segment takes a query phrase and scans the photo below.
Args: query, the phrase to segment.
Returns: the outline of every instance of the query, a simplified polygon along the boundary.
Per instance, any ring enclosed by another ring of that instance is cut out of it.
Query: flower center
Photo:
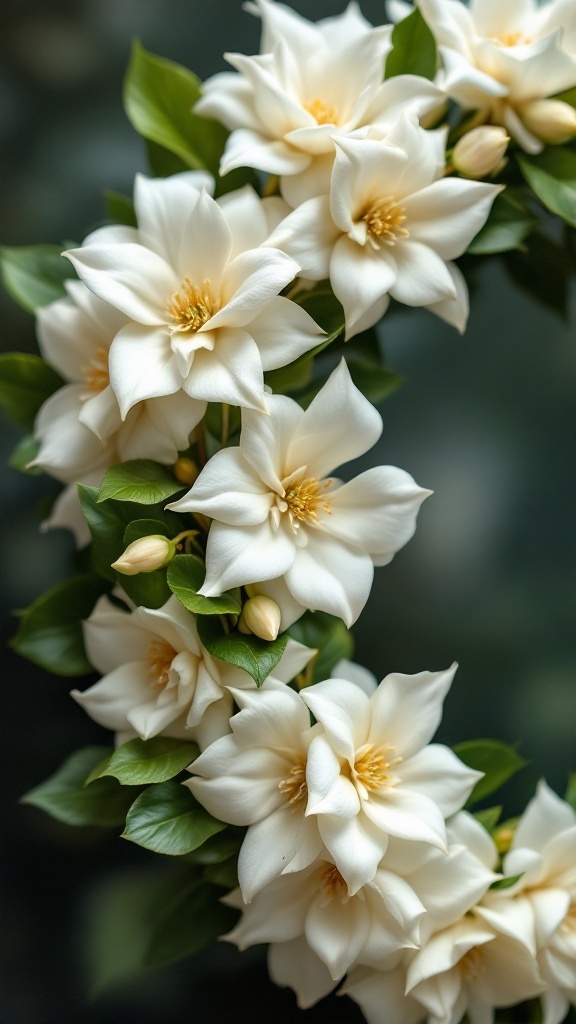
[[[491,37],[491,40],[500,46],[508,48],[515,47],[521,45],[528,45],[533,41],[526,37],[520,32],[505,32],[498,36]]]
[[[392,197],[387,197],[374,201],[361,217],[366,223],[369,241],[375,249],[379,249],[382,244],[394,246],[399,239],[409,237],[409,231],[403,226],[406,220],[405,209]]]
[[[344,879],[335,865],[329,865],[322,874],[320,882],[323,892],[325,903],[335,898],[341,898],[348,895],[348,888]]]
[[[188,277],[185,277],[179,291],[172,294],[167,304],[167,310],[173,321],[169,331],[173,334],[179,332],[196,332],[217,312],[217,304],[209,282],[205,279],[200,288],[193,284]]]
[[[82,368],[82,373],[84,380],[86,389],[80,396],[82,401],[86,401],[101,393],[109,384],[109,366],[108,361],[109,357],[107,348],[99,346],[90,362]]]
[[[296,810],[297,806],[307,799],[308,793],[306,779],[306,761],[302,758],[294,764],[286,778],[280,782],[278,788],[292,808],[292,810]]]
[[[478,981],[480,975],[485,969],[484,958],[481,950],[477,947],[473,947],[464,955],[460,961],[460,965],[464,974],[470,981],[474,982]]]
[[[149,644],[147,657],[151,681],[153,686],[163,690],[169,682],[169,672],[172,662],[176,655],[176,651],[165,641],[158,639],[153,639]]]
[[[367,744],[357,749],[354,767],[354,773],[357,780],[369,791],[376,791],[385,786],[392,787],[397,783],[398,779],[391,773],[391,769],[401,763],[402,757],[394,757],[395,751],[393,747],[386,747]]]
[[[569,934],[576,931],[576,902],[572,902],[565,917],[561,923],[560,928],[564,934],[568,933]]]
[[[303,470],[298,470],[282,481],[284,496],[276,495],[276,504],[272,509],[273,524],[277,528],[280,521],[280,514],[287,514],[290,528],[296,534],[302,523],[310,525],[316,523],[320,512],[330,514],[331,510],[330,502],[326,500],[326,492],[333,483],[332,479],[319,480],[313,477],[301,478],[305,470],[305,466]]]
[[[334,108],[322,99],[318,97],[310,101],[303,104],[303,108],[315,119],[318,125],[333,124],[337,124],[337,114]]]

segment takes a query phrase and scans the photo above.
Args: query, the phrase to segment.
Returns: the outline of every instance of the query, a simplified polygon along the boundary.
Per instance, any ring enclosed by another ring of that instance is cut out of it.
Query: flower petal
[[[173,270],[161,257],[144,246],[131,243],[108,245],[91,245],[68,251],[64,254],[72,263],[82,281],[98,296],[111,304],[139,323],[149,326],[156,326],[166,322],[167,316],[166,305],[172,293],[180,288],[180,283]]]
[[[206,553],[207,571],[205,583],[199,592],[204,596],[216,596],[231,588],[283,575],[291,567],[295,554],[294,544],[283,531],[273,531],[269,520],[260,525],[238,528],[215,522],[211,525]]]
[[[148,178],[141,174],[136,175],[134,194],[134,204],[137,217],[140,243],[159,255],[176,271],[180,249],[190,214],[204,188],[213,191],[214,181],[206,171],[187,171],[164,178]]]
[[[240,328],[221,328],[217,333],[217,339],[213,350],[200,349],[195,352],[190,372],[183,385],[186,392],[190,397],[211,402],[220,402],[259,410],[266,409],[262,365],[258,348],[250,334]]]
[[[397,771],[403,786],[428,798],[438,805],[444,817],[448,817],[463,807],[476,783],[483,777],[483,773],[467,768],[448,747],[438,744],[430,744],[400,764]]]
[[[146,327],[138,323],[128,323],[116,336],[110,349],[109,364],[111,386],[117,398],[123,419],[139,401],[172,394],[181,389],[182,379],[177,367],[176,359],[171,349],[169,333],[165,327]]]
[[[337,868],[347,883],[350,896],[355,895],[361,887],[374,878],[379,864],[386,850],[389,836],[369,820],[363,813],[350,818],[344,818],[328,815],[321,815],[318,819],[319,831],[326,847],[334,859]]]
[[[394,259],[381,251],[374,251],[370,245],[362,246],[343,235],[335,244],[330,261],[330,278],[334,293],[343,306],[346,320],[346,341],[358,332],[360,321],[363,330],[376,323],[380,315],[384,298],[391,291],[397,280],[397,275]]]
[[[457,178],[444,178],[429,185],[404,200],[404,206],[411,239],[432,248],[443,260],[452,260],[462,254],[486,221],[495,198],[501,190],[500,186]]]
[[[397,278],[390,290],[390,295],[398,301],[410,306],[430,305],[446,298],[456,299],[456,289],[445,262],[431,248],[416,241],[407,240],[395,246],[394,255],[397,271]]]
[[[287,472],[287,454],[295,432],[304,414],[298,403],[283,395],[267,396],[268,416],[258,411],[247,410],[242,416],[242,429],[240,439],[240,448],[244,456],[261,479],[264,485],[281,496],[284,489],[281,482]]]
[[[250,333],[259,348],[263,367],[265,371],[285,366],[313,348],[325,337],[325,333],[305,310],[295,302],[283,297],[279,296],[270,300],[263,309],[250,324]]]
[[[349,628],[354,623],[360,614],[368,598],[373,580],[373,564],[370,556],[357,547],[331,537],[319,530],[309,530],[307,547],[297,547],[292,565],[285,571],[287,584],[293,596],[297,601],[313,611],[325,611],[342,619]]]
[[[223,298],[226,304],[205,324],[206,330],[213,330],[217,327],[234,326],[241,327],[251,322],[264,308],[267,302],[281,291],[298,274],[299,266],[290,257],[276,249],[267,247],[262,247],[239,254],[227,267],[222,286]]]
[[[271,497],[266,491],[260,479],[243,456],[240,448],[234,447],[217,451],[202,470],[193,487],[186,496],[166,506],[174,511],[185,512],[199,512],[228,525],[235,526],[253,526],[263,522],[269,514]]]
[[[245,902],[250,903],[254,896],[274,879],[290,868],[291,863],[305,845],[307,849],[307,856],[302,859],[310,865],[322,850],[322,841],[318,832],[316,820],[305,818],[303,814],[294,813],[292,807],[284,805],[250,827],[241,848],[238,860],[238,876]],[[300,862],[300,867],[304,868],[305,864]]]
[[[404,760],[411,758],[430,741],[441,721],[443,701],[451,685],[457,666],[455,662],[448,671],[434,673],[424,672],[413,675],[393,673],[386,676],[371,699],[372,721],[368,742],[375,743],[389,742]]]

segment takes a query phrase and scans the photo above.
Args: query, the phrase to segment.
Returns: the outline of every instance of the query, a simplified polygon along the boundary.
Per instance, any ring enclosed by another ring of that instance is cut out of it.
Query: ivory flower
[[[124,313],[127,321],[115,336],[110,349],[110,382],[124,418],[138,402],[183,391],[194,400],[221,402],[265,410],[263,370],[283,366],[317,344],[321,330],[301,307],[278,295],[300,269],[292,259],[273,248],[261,246],[277,219],[275,201],[262,202],[248,186],[215,202],[199,185],[207,178],[199,172],[188,172],[153,181],[137,175],[134,200],[139,228],[103,228],[88,237],[82,247],[66,253],[83,281],[94,293]]]
[[[107,598],[102,598],[83,627],[88,658],[104,677],[85,692],[73,690],[72,695],[98,724],[121,733],[132,731],[144,739],[163,733],[170,736],[197,739],[201,748],[228,732],[233,703],[228,686],[240,687],[254,685],[244,671],[212,657],[199,640],[194,618],[173,595],[164,606],[156,610],[139,607],[128,613],[111,604]],[[282,659],[275,669],[275,678],[287,682],[304,667],[313,652],[290,639]]]
[[[343,360],[305,412],[295,401],[280,395],[268,396],[269,416],[245,410],[239,446],[218,451],[209,461],[188,494],[168,507],[181,512],[199,512],[212,518],[206,553],[207,575],[200,593],[211,597],[235,586],[281,579],[300,608],[322,609],[344,619],[348,626],[356,620],[369,595],[375,565],[385,565],[413,534],[419,505],[430,492],[420,489],[407,473],[394,467],[371,468],[345,485],[328,475],[335,465],[363,454],[375,443],[382,429],[382,418],[353,384]]]
[[[336,155],[329,194],[310,199],[283,220],[271,236],[268,244],[281,247],[301,264],[302,276],[316,281],[329,277],[335,294],[344,307],[347,339],[375,324],[388,308],[390,297],[410,306],[425,306],[463,332],[468,316],[468,293],[463,277],[451,261],[462,254],[485,222],[500,187],[485,183],[444,177],[446,130],[426,131],[404,112],[388,132],[335,139]]]
[[[444,90],[464,108],[479,111],[479,117],[505,127],[513,139],[527,152],[536,153],[542,149],[542,139],[547,139],[555,117],[559,116],[552,104],[542,132],[538,122],[531,117],[532,105],[576,85],[576,7],[567,0],[557,0],[539,5],[535,0],[472,0],[469,7],[459,0],[419,0],[419,7],[438,43],[444,67],[441,83]],[[576,133],[576,119],[570,128],[569,124],[565,135]]]

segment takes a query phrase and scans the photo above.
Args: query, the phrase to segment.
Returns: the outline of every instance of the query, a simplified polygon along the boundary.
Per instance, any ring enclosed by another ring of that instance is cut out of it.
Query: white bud
[[[525,127],[534,135],[545,143],[558,143],[566,140],[576,134],[576,110],[567,103],[559,100],[544,99],[531,101],[518,108],[518,113]]]
[[[112,563],[112,568],[125,575],[135,575],[141,572],[148,572],[153,571],[169,563],[173,559],[176,552],[174,544],[163,535],[149,535],[132,542],[116,562]]]
[[[473,129],[462,137],[455,146],[452,155],[452,165],[460,173],[471,178],[482,178],[496,172],[501,168],[506,150],[510,140],[504,128],[497,126],[483,125]]]
[[[246,634],[252,633],[264,640],[271,641],[276,639],[280,628],[281,618],[281,612],[279,606],[271,599],[263,595],[248,598],[244,605],[238,624],[239,631]]]

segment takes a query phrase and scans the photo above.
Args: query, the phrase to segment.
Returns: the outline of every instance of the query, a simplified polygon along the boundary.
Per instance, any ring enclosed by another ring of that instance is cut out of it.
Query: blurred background
[[[358,659],[381,677],[391,670],[411,672],[460,664],[439,737],[448,743],[485,735],[516,743],[532,764],[502,791],[507,814],[519,813],[542,775],[562,794],[570,771],[576,769],[576,534],[576,319],[573,294],[565,320],[519,291],[506,276],[497,258],[474,270],[473,310],[465,339],[424,311],[394,312],[382,324],[381,335],[389,366],[407,377],[406,384],[383,406],[384,434],[361,468],[382,463],[399,465],[436,493],[423,506],[416,537],[389,567],[378,571],[370,602],[355,629]],[[76,746],[109,739],[69,698],[70,683],[35,668],[4,647],[15,627],[11,613],[69,574],[73,544],[66,533],[38,534],[39,509],[55,485],[2,468],[1,479],[3,710],[2,762],[3,960],[0,1024],[148,1024],[220,1021],[233,1007],[235,1021],[300,1021],[293,995],[270,986],[260,950],[241,955],[227,945],[90,1000],[87,945],[107,942],[100,910],[110,889],[120,892],[136,877],[146,878],[153,855],[115,837],[64,827],[17,801],[22,793],[48,776]],[[202,78],[224,68],[223,50],[258,51],[258,23],[234,0],[145,0],[3,0],[0,45],[0,245],[80,240],[104,218],[103,187],[130,193],[135,170],[146,170],[144,145],[124,117],[120,92],[132,37],[139,37],[146,48],[187,65]],[[2,292],[0,298],[3,350],[35,350],[34,322]],[[355,1006],[333,997],[307,1013],[308,1021],[361,1021]],[[294,8],[313,19],[338,12],[334,0],[293,0]],[[383,20],[382,0],[362,0],[362,11],[376,24]],[[3,463],[20,435],[3,421]],[[110,942],[122,941],[110,924]]]

